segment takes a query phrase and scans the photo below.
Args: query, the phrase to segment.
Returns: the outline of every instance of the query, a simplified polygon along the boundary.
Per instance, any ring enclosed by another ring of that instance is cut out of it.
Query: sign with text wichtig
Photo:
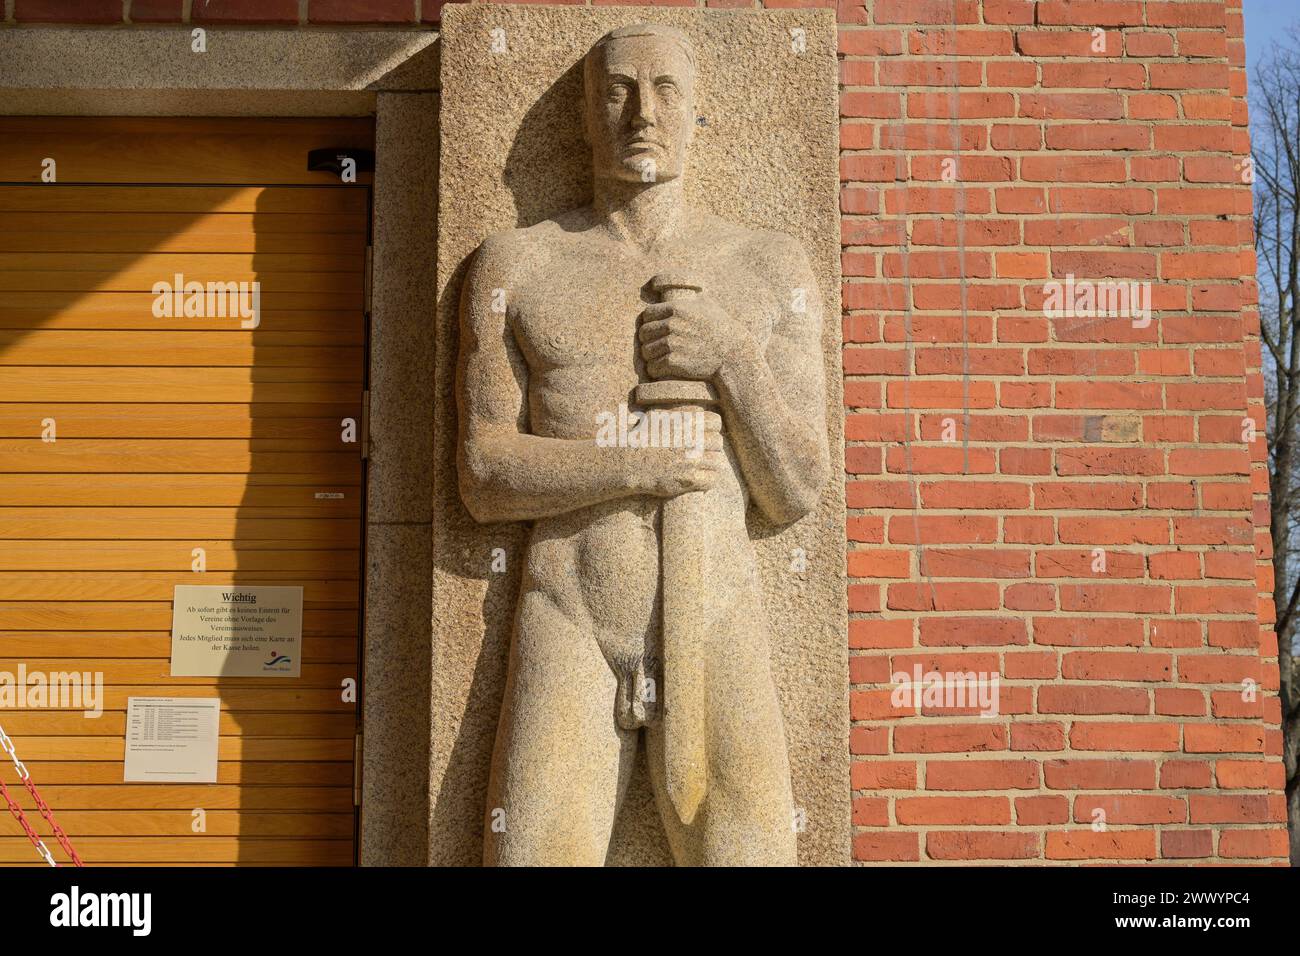
[[[303,588],[299,586],[261,586],[253,585],[201,586],[177,585],[174,590],[171,657],[171,677],[214,676],[239,677],[271,676],[300,677],[303,612]]]

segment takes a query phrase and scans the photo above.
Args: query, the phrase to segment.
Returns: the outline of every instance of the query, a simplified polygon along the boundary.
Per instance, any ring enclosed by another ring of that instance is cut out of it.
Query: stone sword
[[[666,787],[681,822],[691,824],[707,790],[706,709],[707,661],[701,646],[706,637],[708,599],[706,579],[710,523],[705,491],[690,491],[665,500],[662,505],[660,561],[664,679],[662,712]],[[634,402],[643,407],[678,411],[693,423],[702,423],[702,413],[719,405],[717,390],[706,381],[658,380],[637,385]],[[651,287],[666,303],[702,292],[702,287],[673,274],[660,274],[651,279]],[[703,441],[702,427],[696,431],[697,440]]]

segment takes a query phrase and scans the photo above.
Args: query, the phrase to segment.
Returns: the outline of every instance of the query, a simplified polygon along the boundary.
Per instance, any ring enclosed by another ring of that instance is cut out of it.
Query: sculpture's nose
[[[652,84],[640,83],[638,87],[637,106],[633,121],[634,128],[641,129],[655,124],[654,89]]]

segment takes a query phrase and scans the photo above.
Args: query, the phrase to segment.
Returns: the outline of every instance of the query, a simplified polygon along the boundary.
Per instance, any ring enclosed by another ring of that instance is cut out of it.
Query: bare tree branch
[[[1293,646],[1300,627],[1300,462],[1300,37],[1292,37],[1289,46],[1275,43],[1252,79],[1252,167],[1254,171],[1255,210],[1252,217],[1260,289],[1259,310],[1267,420],[1266,437],[1270,492],[1270,531],[1273,545],[1274,605],[1278,638],[1286,789],[1291,821],[1292,863],[1300,866],[1300,672]]]

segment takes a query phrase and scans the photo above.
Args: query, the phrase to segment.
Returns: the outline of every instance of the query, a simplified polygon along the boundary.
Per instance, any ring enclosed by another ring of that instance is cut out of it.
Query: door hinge
[[[368,243],[365,249],[363,294],[364,298],[364,312],[368,316],[372,314],[373,270],[373,246]]]
[[[362,461],[368,460],[370,448],[370,390],[364,390],[362,394],[362,408],[359,441]]]
[[[362,734],[359,732],[355,734],[354,743],[354,786],[353,790],[354,806],[359,808],[361,801],[361,774],[363,749],[362,738]]]

